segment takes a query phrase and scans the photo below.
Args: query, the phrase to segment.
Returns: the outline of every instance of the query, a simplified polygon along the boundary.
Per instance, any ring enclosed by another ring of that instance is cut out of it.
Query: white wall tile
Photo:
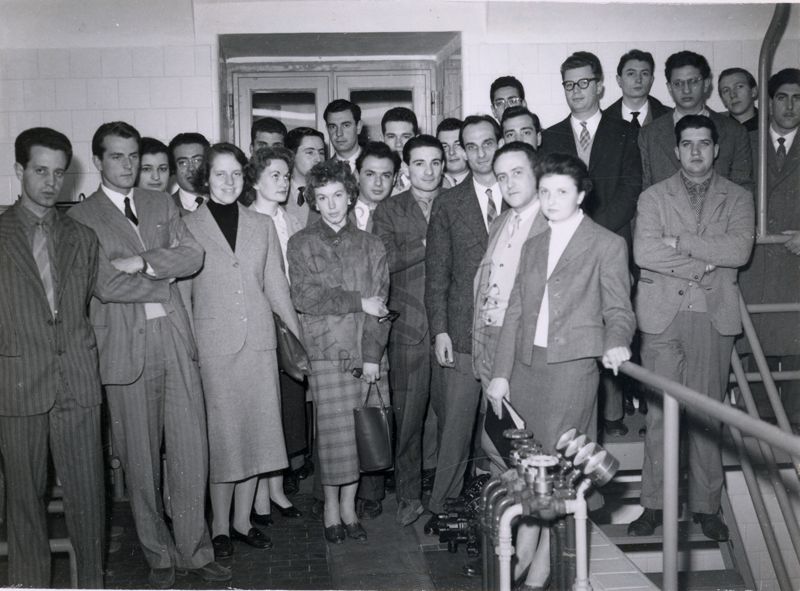
[[[496,77],[510,73],[508,64],[509,56],[509,46],[506,44],[482,44],[477,47],[478,53],[478,72],[482,74],[488,74]]]
[[[116,121],[122,121],[131,124],[135,119],[135,111],[132,109],[113,109],[109,110],[104,110],[102,114],[103,122]]]
[[[150,107],[150,81],[146,78],[124,78],[119,80],[118,88],[119,96],[119,107],[124,108],[134,108],[138,109]]]
[[[132,55],[132,60],[133,76],[140,77],[162,76],[164,73],[164,50],[160,47],[143,47],[141,48],[135,48],[131,51]]]
[[[24,85],[22,80],[11,80],[5,79],[0,84],[0,111],[16,111],[24,109]]]
[[[205,136],[210,142],[214,143],[221,140],[220,139],[218,130],[214,129],[213,122],[213,116],[211,108],[207,109],[197,109],[197,131]]]
[[[150,78],[150,103],[151,107],[173,108],[180,105],[180,91],[181,93],[180,80],[177,78]]]
[[[51,110],[55,108],[55,81],[51,79],[45,80],[25,80],[23,83],[23,98],[26,110]]]
[[[110,78],[113,77],[120,78],[132,76],[132,61],[131,50],[128,48],[108,48],[101,51],[101,66],[102,76]]]
[[[72,136],[72,115],[70,111],[45,111],[41,113],[41,125],[55,129],[70,137]]]
[[[170,139],[179,133],[193,131],[197,130],[197,115],[195,109],[172,109],[167,111],[166,116],[166,134]]]
[[[742,67],[742,42],[733,40],[735,41],[717,41],[713,43],[713,56],[707,56],[709,60],[712,60],[714,65],[714,72],[715,90],[716,88],[716,82],[721,72],[730,67]]]
[[[5,79],[29,79],[38,77],[38,57],[36,49],[8,49],[3,51],[3,75]]]
[[[7,113],[0,112],[0,142],[5,141],[13,141],[15,138],[10,135],[9,128],[9,117]]]
[[[211,71],[212,59],[210,46],[197,46],[194,48],[195,66],[195,75],[200,76],[211,76]]]
[[[538,58],[538,71],[541,73],[548,73],[557,72],[560,65],[569,54],[566,44],[554,43],[556,44],[544,44],[539,47]]]
[[[164,47],[164,74],[167,76],[193,76],[195,73],[195,60],[194,47],[187,46]]]
[[[507,63],[510,72],[514,72],[517,77],[527,74],[538,72],[538,53],[539,45],[532,43],[522,43],[509,46],[508,51],[508,59]]]
[[[61,109],[86,109],[88,101],[87,83],[85,79],[75,78],[56,80],[56,91],[55,89],[56,108]]]
[[[166,115],[165,110],[149,108],[151,109],[137,110],[135,113],[135,126],[142,135],[153,137],[162,141],[168,143],[171,138],[167,137],[166,128]]]
[[[15,163],[14,148],[14,144],[9,142],[0,143],[0,162],[7,163]]]
[[[33,111],[31,112],[15,112],[9,113],[9,135],[15,139],[18,134],[27,129],[41,125],[41,114],[37,111]]]
[[[117,108],[119,104],[118,87],[118,80],[111,78],[109,79],[102,78],[98,79],[91,79],[87,81],[87,106],[92,109],[113,109]]]
[[[70,77],[87,78],[98,77],[102,76],[101,48],[77,48],[69,50],[70,58]]]
[[[213,91],[209,77],[192,77],[190,78],[180,78],[181,90],[180,104],[184,107],[210,107],[212,103],[212,99],[211,94]]]
[[[68,78],[70,75],[69,63],[70,59],[69,52],[64,49],[40,49],[38,52],[38,60],[39,76],[42,78]]]
[[[74,142],[89,142],[97,128],[104,122],[103,117],[103,112],[98,110],[83,110],[81,111],[73,111],[72,115],[73,137],[69,138]]]

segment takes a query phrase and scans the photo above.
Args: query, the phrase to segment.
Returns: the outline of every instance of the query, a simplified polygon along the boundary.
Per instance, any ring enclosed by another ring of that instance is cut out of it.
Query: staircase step
[[[747,587],[742,577],[735,570],[709,570],[707,571],[701,571],[683,572],[679,573],[678,589],[689,591],[718,591],[721,589],[733,591],[745,591]],[[663,580],[663,573],[646,573],[647,577],[661,589]]]
[[[657,527],[652,536],[629,536],[627,533],[628,524],[607,524],[599,526],[609,539],[613,543],[620,547],[661,545],[663,542],[663,531],[661,526]],[[716,546],[719,544],[706,537],[702,532],[700,525],[689,521],[681,521],[679,524],[679,543],[687,543],[698,545],[702,543]]]

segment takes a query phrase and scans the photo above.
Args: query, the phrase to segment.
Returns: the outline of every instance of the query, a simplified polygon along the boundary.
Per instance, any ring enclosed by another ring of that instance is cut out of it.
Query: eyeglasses
[[[588,88],[590,83],[600,80],[597,78],[583,78],[576,81],[563,81],[562,84],[563,88],[568,92],[573,90],[576,86],[581,89],[584,90]]]
[[[683,90],[684,88],[693,89],[699,85],[703,82],[703,77],[696,77],[691,79],[681,80],[675,80],[670,82],[670,86],[677,91]]]
[[[512,106],[510,107],[521,105],[523,101],[522,97],[516,96],[512,96],[507,98],[498,98],[493,101],[493,105],[498,108],[503,108],[507,106]]]
[[[191,164],[193,168],[199,168],[204,162],[204,156],[194,156],[190,158],[181,158],[176,160],[176,164],[178,168],[184,169],[188,168]]]

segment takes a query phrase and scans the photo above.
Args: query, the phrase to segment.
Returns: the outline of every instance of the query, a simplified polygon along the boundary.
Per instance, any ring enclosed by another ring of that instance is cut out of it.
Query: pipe
[[[494,547],[494,533],[492,518],[495,505],[502,496],[508,491],[501,481],[490,480],[489,484],[495,483],[497,486],[488,487],[484,491],[484,495],[486,499],[482,519],[482,546],[481,550],[482,556],[483,573],[482,575],[484,591],[493,591],[497,586],[495,563],[494,558],[489,549]]]
[[[757,236],[767,236],[767,161],[768,123],[768,111],[766,107],[769,103],[767,83],[771,70],[773,58],[788,21],[790,9],[790,4],[776,4],[773,15],[760,50],[758,75],[759,87],[759,103],[762,107],[758,114],[759,120],[758,139],[759,137],[758,156],[757,203]]]
[[[739,410],[707,397],[678,383],[658,375],[630,361],[626,361],[618,368],[621,372],[645,384],[658,391],[667,392],[681,403],[693,408],[695,412],[704,413],[712,417],[716,420],[734,426],[744,433],[761,439],[773,446],[785,451],[790,455],[800,457],[800,438],[777,427],[751,417]]]
[[[576,537],[576,574],[573,591],[591,591],[592,587],[589,581],[588,550],[588,533],[587,529],[588,515],[585,495],[592,482],[587,479],[581,482],[577,491],[576,499],[565,501],[566,507],[568,513],[574,513]]]
[[[511,591],[511,558],[514,553],[514,548],[512,542],[512,531],[511,524],[513,519],[522,514],[523,510],[523,506],[520,502],[513,505],[503,512],[500,518],[498,536],[498,544],[495,550],[499,561],[499,591]]]
[[[679,405],[677,400],[665,393],[663,401],[664,430],[663,489],[663,587],[663,591],[678,591],[678,521],[679,517],[678,496],[679,468]]]
[[[783,381],[795,381],[800,380],[800,370],[796,370],[794,371],[777,371],[771,372],[771,377],[774,382]],[[742,375],[744,381],[752,383],[760,383],[764,381],[764,379],[760,372],[749,372]],[[737,381],[735,376],[732,373],[728,380],[733,383]]]
[[[779,234],[777,235],[771,235],[757,236],[755,241],[757,245],[778,244],[782,244],[788,241],[792,237],[788,235]],[[759,114],[760,117],[760,111]]]
[[[491,528],[494,543],[499,543],[500,522],[503,515],[507,511],[517,503],[510,496],[506,496],[498,500],[493,511]],[[501,566],[496,552],[497,546],[493,544],[489,548],[494,550],[492,558],[491,578],[489,581],[489,589],[495,591],[501,588],[501,579],[500,574]]]

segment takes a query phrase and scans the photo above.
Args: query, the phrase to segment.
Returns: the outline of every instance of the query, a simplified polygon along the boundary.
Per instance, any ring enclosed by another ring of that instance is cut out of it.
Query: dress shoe
[[[729,530],[721,518],[718,513],[709,514],[707,513],[693,513],[693,521],[700,524],[703,534],[710,539],[719,542],[727,541],[729,537]]]
[[[462,574],[468,577],[476,577],[482,575],[482,570],[483,566],[482,562],[482,558],[478,558],[468,562],[463,565],[461,570]]]
[[[341,523],[330,526],[324,527],[324,536],[326,540],[330,543],[339,544],[345,540],[346,536],[344,525]]]
[[[431,469],[426,469],[422,471],[422,476],[421,481],[422,491],[427,492],[432,491],[436,472],[435,468]]]
[[[151,586],[160,589],[170,589],[175,583],[175,570],[173,566],[162,568],[151,568],[148,577],[148,581]]]
[[[235,528],[231,527],[231,539],[243,542],[255,548],[262,549],[270,549],[273,545],[269,537],[267,536],[257,528],[251,527],[246,535],[237,531]]]
[[[230,568],[224,566],[215,561],[213,561],[200,568],[192,569],[182,569],[177,572],[182,576],[189,574],[193,574],[198,576],[207,582],[223,582],[231,580],[232,576]]]
[[[662,524],[663,514],[662,510],[658,510],[645,508],[642,514],[635,520],[628,525],[627,532],[629,536],[649,536],[653,534],[656,527]]]
[[[294,471],[296,477],[300,480],[304,480],[314,474],[314,464],[310,457],[306,456],[304,460],[304,465]]]
[[[273,525],[273,520],[270,513],[260,514],[252,510],[250,516],[251,521],[256,524],[265,527],[269,527]]]
[[[291,470],[286,470],[283,481],[283,485],[284,493],[289,496],[296,494],[299,490],[299,483],[298,478],[295,472]]]
[[[381,501],[362,499],[357,499],[356,504],[356,512],[359,519],[373,519],[378,517],[382,512],[382,505]]]
[[[367,534],[360,522],[356,521],[356,522],[349,524],[344,523],[344,528],[348,537],[360,541],[367,541]]]
[[[272,508],[277,510],[283,517],[292,518],[297,518],[302,517],[302,512],[295,507],[295,506],[290,504],[288,507],[282,507],[275,502],[270,500]]]
[[[608,435],[616,437],[623,437],[628,433],[628,429],[621,418],[617,420],[609,421],[605,421],[604,426],[605,431]]]
[[[216,536],[212,539],[212,543],[214,554],[216,559],[227,558],[231,557],[233,553],[233,546],[229,536],[223,534]]]
[[[396,515],[396,522],[403,527],[407,526],[415,522],[424,512],[424,507],[419,499],[407,500],[403,499],[398,503],[398,507]]]
[[[434,513],[425,524],[423,530],[425,534],[431,536],[435,535],[439,536],[438,518],[438,514]]]

